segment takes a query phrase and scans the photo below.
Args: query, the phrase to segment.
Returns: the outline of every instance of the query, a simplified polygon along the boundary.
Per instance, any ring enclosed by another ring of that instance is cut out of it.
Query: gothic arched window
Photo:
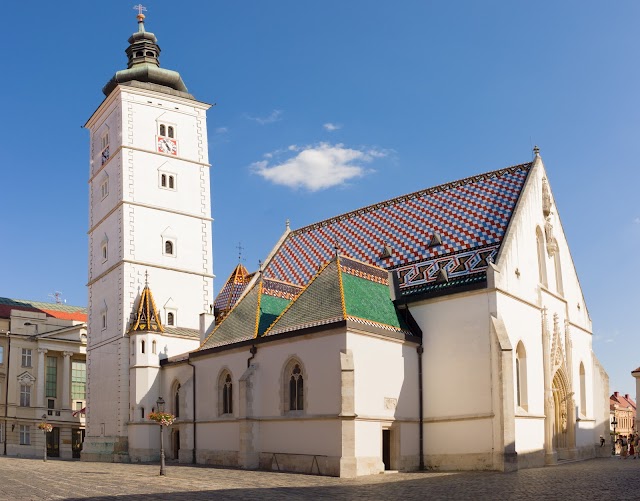
[[[586,401],[586,377],[584,365],[581,361],[579,369],[580,385],[580,414],[583,416],[587,416]]]
[[[515,369],[516,402],[516,406],[521,408],[527,410],[528,401],[527,394],[527,367],[526,352],[523,343],[520,341],[517,346],[516,350]]]
[[[173,242],[172,242],[168,240],[165,243],[165,254],[172,255],[174,251]]]
[[[294,411],[303,410],[304,406],[303,399],[304,396],[303,389],[304,378],[299,364],[295,364],[290,373],[289,386],[289,410]]]
[[[174,138],[175,135],[174,131],[174,127],[172,126],[168,126],[168,137],[170,138]]]
[[[167,312],[167,325],[169,326],[173,326],[174,324],[175,319],[174,314],[173,312],[169,312],[168,314]]]
[[[221,414],[233,414],[233,406],[232,379],[230,373],[226,372],[221,379]]]
[[[162,136],[166,136],[166,126],[164,124],[160,124],[159,129],[159,135]]]
[[[542,232],[539,226],[536,230],[536,242],[538,263],[539,277],[539,282],[546,287],[548,286],[547,279],[546,263],[546,259],[544,245],[544,237]]]
[[[180,414],[180,390],[181,386],[182,385],[178,384],[175,388],[174,395],[174,414],[176,418],[178,418]]]

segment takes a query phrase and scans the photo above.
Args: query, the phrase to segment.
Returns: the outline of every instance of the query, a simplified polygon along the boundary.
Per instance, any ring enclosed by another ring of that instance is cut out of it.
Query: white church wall
[[[489,324],[489,302],[486,292],[480,291],[424,301],[411,305],[411,312],[423,331],[424,354],[423,358],[425,461],[429,467],[439,469],[487,469],[492,467],[493,432],[492,427],[494,412],[491,399],[492,389],[491,346]]]

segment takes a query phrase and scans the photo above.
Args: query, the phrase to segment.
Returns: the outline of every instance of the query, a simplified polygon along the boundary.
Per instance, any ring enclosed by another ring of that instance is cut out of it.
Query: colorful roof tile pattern
[[[199,349],[204,349],[221,346],[252,339],[261,336],[264,332],[301,291],[302,287],[278,281],[260,278],[214,329]]]
[[[496,254],[532,164],[526,163],[442,185],[403,196],[364,208],[293,231],[266,266],[264,273],[266,277],[301,285],[308,283],[320,267],[332,258],[337,244],[341,254],[366,263],[387,269],[398,269],[402,274],[401,286],[408,292],[435,282],[440,269],[444,269],[452,279],[458,280],[486,270],[488,263]],[[433,238],[435,245],[429,245]]]
[[[0,297],[0,318],[9,318],[12,310],[30,311],[46,313],[50,317],[67,320],[71,320],[87,322],[87,310],[83,307],[66,305],[66,304],[51,303],[17,299],[5,298]]]
[[[251,276],[247,270],[242,264],[238,264],[229,277],[216,298],[214,302],[214,307],[216,312],[217,320],[221,318],[230,311],[244,291],[249,282]]]
[[[344,257],[335,257],[314,277],[300,294],[264,334],[268,336],[345,321],[358,323],[364,327],[371,327],[405,335],[412,335],[390,298],[387,274],[385,270]]]
[[[151,331],[166,332],[157,313],[157,309],[150,289],[148,285],[145,285],[141,295],[135,319],[128,333],[139,331]]]

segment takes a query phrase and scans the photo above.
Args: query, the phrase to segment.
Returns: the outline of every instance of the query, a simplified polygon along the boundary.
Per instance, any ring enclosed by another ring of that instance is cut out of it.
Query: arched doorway
[[[554,409],[553,410],[553,447],[558,455],[558,459],[564,459],[568,458],[568,450],[572,447],[570,443],[571,439],[570,433],[571,419],[571,415],[570,411],[571,401],[566,378],[561,370],[557,370],[554,376],[552,385]]]

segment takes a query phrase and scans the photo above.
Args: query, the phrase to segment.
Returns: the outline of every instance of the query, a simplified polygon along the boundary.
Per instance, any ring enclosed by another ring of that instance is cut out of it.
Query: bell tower
[[[145,30],[143,7],[138,5],[138,29],[129,39],[127,68],[116,72],[103,88],[104,100],[84,126],[90,131],[89,202],[88,336],[87,351],[88,378],[87,427],[83,458],[90,460],[122,461],[151,459],[159,444],[146,417],[162,394],[158,377],[161,360],[199,347],[199,315],[210,310],[213,292],[211,213],[206,113],[210,106],[195,99],[188,91],[179,73],[160,67],[160,50],[155,35]],[[153,297],[156,324],[139,322],[140,305]],[[153,284],[152,297],[147,281]]]

